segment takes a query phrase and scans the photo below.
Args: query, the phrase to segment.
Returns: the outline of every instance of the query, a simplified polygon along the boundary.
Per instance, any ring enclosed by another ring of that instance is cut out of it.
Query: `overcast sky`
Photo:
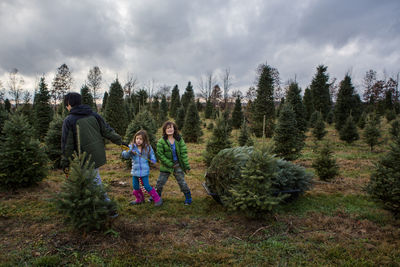
[[[282,84],[289,79],[296,78],[303,90],[310,84],[319,64],[327,65],[330,77],[342,80],[346,72],[350,71],[354,83],[361,90],[361,80],[367,70],[374,68],[383,79],[383,70],[391,77],[395,77],[400,70],[400,0],[247,0],[243,1],[215,0],[192,1],[180,0],[128,0],[124,1],[98,0],[0,0],[0,79],[6,88],[10,69],[17,68],[26,81],[25,89],[33,90],[35,82],[44,73],[48,85],[52,82],[57,68],[64,62],[70,67],[74,81],[73,90],[77,92],[85,81],[90,68],[99,66],[103,74],[102,88],[108,90],[110,83],[118,76],[122,84],[126,81],[127,73],[135,74],[141,87],[154,80],[155,85],[178,85],[182,94],[189,80],[197,90],[199,86],[199,78],[212,70],[222,85],[221,74],[226,68],[230,69],[232,80],[232,90],[240,89],[244,92],[255,83],[257,65],[265,62],[279,70]]]

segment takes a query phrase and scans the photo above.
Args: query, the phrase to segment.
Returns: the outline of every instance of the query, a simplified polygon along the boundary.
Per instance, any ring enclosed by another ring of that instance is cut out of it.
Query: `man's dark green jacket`
[[[157,149],[156,153],[158,158],[160,162],[160,172],[166,172],[173,173],[174,171],[173,165],[174,165],[171,145],[166,136],[159,139],[157,145]],[[176,152],[178,157],[179,164],[183,171],[190,170],[190,166],[188,161],[187,150],[186,144],[180,135],[175,141]]]
[[[61,143],[62,149],[62,156],[63,154],[62,163],[63,167],[68,166],[69,162],[68,160],[72,155],[74,151],[78,151],[78,132],[79,130],[80,153],[86,152],[89,155],[91,155],[91,162],[95,162],[95,168],[98,168],[106,163],[106,158],[104,138],[108,139],[115,144],[121,145],[122,141],[121,137],[106,123],[102,117],[95,112],[87,105],[79,105],[71,109],[69,114],[63,122],[62,133],[62,139]]]

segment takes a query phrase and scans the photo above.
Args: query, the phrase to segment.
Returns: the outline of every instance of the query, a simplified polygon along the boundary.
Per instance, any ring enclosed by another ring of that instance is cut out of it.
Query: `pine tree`
[[[204,115],[206,120],[207,119],[208,119],[212,117],[213,111],[213,107],[212,103],[210,99],[208,99],[206,103],[205,111]]]
[[[258,80],[257,89],[257,96],[252,105],[251,122],[252,129],[254,133],[258,138],[264,135],[267,137],[271,137],[273,134],[275,114],[274,101],[274,85],[273,68],[268,65],[264,64],[259,67],[260,75]],[[265,117],[265,131],[263,134],[263,129],[264,115]]]
[[[109,94],[108,96],[108,92],[105,92],[103,98],[101,109],[102,112],[106,111],[105,110]]]
[[[185,110],[186,113],[186,111],[192,101],[194,101],[194,91],[190,81],[189,81],[184,94],[182,96],[181,102]]]
[[[319,151],[317,158],[316,158],[312,164],[312,166],[316,171],[319,178],[324,181],[329,181],[339,174],[339,168],[336,162],[336,160],[333,156],[333,153],[329,145],[330,144],[325,144]]]
[[[105,111],[105,119],[116,132],[121,135],[125,132],[127,125],[127,115],[124,109],[122,109],[124,102],[123,97],[124,93],[120,83],[117,78],[111,85],[110,88]]]
[[[161,123],[164,123],[168,118],[168,105],[167,100],[165,95],[162,95],[161,103],[160,105],[160,109],[159,118]]]
[[[176,122],[177,125],[179,130],[182,130],[184,126],[185,120],[185,114],[186,116],[185,108],[182,106],[180,106],[177,111],[177,115]]]
[[[254,144],[252,139],[251,139],[249,131],[247,125],[245,118],[242,123],[241,129],[240,130],[240,134],[238,138],[238,142],[240,146],[251,146]]]
[[[198,112],[202,112],[203,110],[203,106],[200,102],[200,98],[199,97],[196,101],[196,107],[198,111]]]
[[[40,181],[46,177],[47,171],[47,158],[43,147],[41,147],[39,141],[33,138],[32,128],[31,127],[24,116],[14,112],[5,123],[3,129],[3,136],[1,137],[0,148],[0,187],[15,189],[16,188],[30,186]]]
[[[63,117],[59,116],[60,115],[55,115],[51,123],[50,123],[48,131],[44,140],[47,148],[46,150],[48,157],[52,163],[53,168],[56,169],[61,168],[60,161],[61,163],[61,139],[62,133]]]
[[[329,90],[330,85],[328,84],[329,76],[326,72],[328,67],[321,65],[317,67],[317,72],[313,79],[311,83],[310,88],[313,104],[314,110],[319,110],[322,114],[324,119],[325,119],[331,107],[331,100]]]
[[[8,98],[5,100],[5,110],[10,113],[11,111],[11,104]]]
[[[350,144],[351,143],[359,139],[359,135],[355,124],[352,116],[350,115],[346,121],[345,125],[342,127],[339,133],[340,137],[341,140],[345,141]]]
[[[124,106],[126,111],[127,117],[128,122],[131,122],[133,119],[135,115],[135,107],[133,102],[133,98],[128,96],[126,96],[124,100]]]
[[[296,123],[297,121],[297,125],[298,129],[304,133],[305,133],[307,128],[307,122],[305,118],[306,116],[304,107],[301,96],[301,90],[296,82],[291,82],[288,89],[286,96],[286,102],[291,104],[295,113]]]
[[[48,130],[51,121],[53,116],[53,110],[50,103],[50,98],[49,91],[45,82],[45,77],[41,77],[39,85],[39,90],[35,96],[34,105],[34,121],[33,125],[35,129],[36,135],[42,141]]]
[[[295,159],[299,156],[302,149],[304,145],[304,133],[298,129],[294,111],[293,110],[291,105],[288,103],[283,106],[275,131],[275,134],[273,138],[275,145],[274,151],[277,155],[286,159],[291,160]]]
[[[159,101],[158,96],[156,96],[153,99],[152,103],[151,101],[151,113],[154,119],[157,123],[158,125],[162,123],[161,121],[160,123],[159,117],[160,109],[160,105]]]
[[[322,115],[319,111],[318,113],[318,117],[316,122],[315,123],[314,127],[312,131],[313,136],[318,140],[320,140],[325,136],[327,132],[325,129],[325,124],[323,120]]]
[[[358,121],[360,116],[360,103],[356,100],[360,98],[356,96],[354,86],[352,85],[351,78],[347,73],[345,77],[342,81],[341,80],[335,107],[335,116],[334,114],[335,122],[335,127],[338,132],[345,123],[350,114],[352,115],[355,121]]]
[[[360,117],[357,124],[360,129],[364,129],[364,128],[366,124],[366,122],[367,116],[365,112],[363,112]]]
[[[235,103],[234,109],[232,115],[232,124],[233,128],[237,129],[240,128],[243,120],[243,114],[241,105],[241,101],[239,96],[237,96]]]
[[[109,218],[109,214],[116,210],[116,203],[113,201],[108,199],[105,190],[102,185],[96,182],[96,172],[94,169],[94,164],[89,165],[89,161],[85,161],[86,152],[79,156],[75,155],[70,165],[70,171],[69,176],[61,186],[61,192],[57,195],[53,199],[59,212],[65,216],[65,220],[72,223],[73,226],[77,229],[81,229],[85,231],[96,230],[101,230],[105,229]]]
[[[394,120],[391,124],[391,127],[389,131],[389,134],[390,132],[392,138],[394,138],[400,135],[400,120],[398,119]]]
[[[154,150],[155,148],[156,150],[156,139],[155,135],[157,131],[157,124],[150,113],[150,112],[145,109],[138,113],[128,126],[124,137],[125,142],[129,143],[133,140],[132,139],[137,132],[142,129],[146,130],[149,138],[149,141]]]
[[[334,122],[334,113],[332,109],[331,109],[328,114],[326,118],[326,122],[330,125]]]
[[[0,109],[0,139],[3,134],[3,130],[2,132],[4,125],[4,124],[8,119],[8,117],[9,113],[4,109]]]
[[[381,134],[379,133],[381,132],[379,128],[379,120],[378,120],[371,114],[368,119],[365,127],[363,136],[365,141],[370,147],[371,151],[373,151],[373,147],[378,144],[379,144],[379,138]]]
[[[218,152],[226,148],[230,148],[232,144],[230,140],[230,128],[228,124],[224,118],[222,113],[220,112],[216,120],[216,125],[214,126],[213,133],[206,145],[206,149],[204,153],[204,161],[208,167],[214,157]]]
[[[385,155],[381,157],[375,169],[371,175],[369,185],[368,183],[367,189],[368,193],[374,198],[379,201],[382,202],[385,208],[393,212],[397,218],[400,214],[400,136],[393,136],[392,142],[389,150]]]
[[[179,92],[178,85],[175,85],[172,91],[171,97],[170,112],[170,117],[176,119],[177,115],[177,111],[181,104],[180,103],[180,97]]]
[[[214,126],[214,125],[211,121],[207,126],[208,131],[209,130],[213,130]]]
[[[385,116],[388,122],[389,122],[395,119],[396,117],[396,113],[394,109],[390,109],[386,111]]]
[[[311,115],[309,121],[309,126],[312,128],[314,128],[318,119],[318,117],[321,115],[322,116],[321,112],[317,111],[314,111]]]
[[[80,91],[82,98],[82,104],[90,106],[94,111],[96,111],[96,107],[94,101],[93,102],[93,97],[88,86],[86,84],[81,87]]]
[[[192,101],[187,109],[185,119],[184,126],[182,130],[182,134],[185,141],[186,142],[192,142],[196,143],[199,139],[202,134],[200,117],[199,116],[196,105],[194,101]]]

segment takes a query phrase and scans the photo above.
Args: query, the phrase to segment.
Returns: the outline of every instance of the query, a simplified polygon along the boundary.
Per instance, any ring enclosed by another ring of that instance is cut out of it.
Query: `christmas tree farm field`
[[[383,134],[378,144],[371,153],[369,146],[360,139],[350,144],[339,140],[339,135],[332,126],[327,126],[327,133],[322,142],[329,141],[339,169],[339,175],[327,183],[314,176],[313,188],[293,202],[278,207],[260,218],[250,219],[239,213],[228,212],[208,195],[202,185],[206,168],[203,159],[203,153],[212,130],[202,129],[204,134],[198,144],[187,143],[192,170],[185,178],[192,192],[193,203],[188,206],[183,205],[184,197],[172,175],[169,179],[162,193],[164,204],[157,208],[151,203],[133,206],[128,204],[132,199],[132,179],[125,163],[120,160],[120,148],[111,144],[107,144],[108,163],[100,169],[102,179],[109,191],[109,195],[117,202],[119,217],[109,223],[110,230],[86,232],[76,230],[64,220],[63,214],[59,214],[54,203],[49,201],[60,189],[65,176],[61,171],[52,171],[35,187],[19,189],[14,192],[0,191],[0,266],[58,266],[62,265],[81,266],[205,266],[223,265],[246,266],[286,265],[327,266],[379,266],[383,265],[396,266],[400,261],[400,221],[369,197],[365,189],[376,162],[388,149],[388,136]],[[320,140],[316,144],[309,130],[301,156],[293,162],[312,171],[312,162],[316,158]],[[159,173],[158,164],[151,170],[150,183],[154,187]],[[233,146],[237,146],[238,130],[233,130],[231,139]],[[272,140],[255,139],[255,147]]]

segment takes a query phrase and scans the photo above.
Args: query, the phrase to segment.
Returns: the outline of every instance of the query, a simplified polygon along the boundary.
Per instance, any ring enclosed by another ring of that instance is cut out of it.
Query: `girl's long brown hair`
[[[134,136],[132,142],[130,143],[136,144],[136,138],[137,136],[141,136],[143,140],[142,149],[142,154],[144,150],[145,151],[148,153],[150,153],[150,145],[148,135],[146,131],[147,130],[139,130]]]
[[[162,133],[164,138],[167,138],[166,129],[168,126],[172,125],[174,129],[174,132],[173,137],[178,140],[179,140],[180,135],[179,134],[178,127],[174,122],[170,121],[167,121],[163,124],[162,129]]]

